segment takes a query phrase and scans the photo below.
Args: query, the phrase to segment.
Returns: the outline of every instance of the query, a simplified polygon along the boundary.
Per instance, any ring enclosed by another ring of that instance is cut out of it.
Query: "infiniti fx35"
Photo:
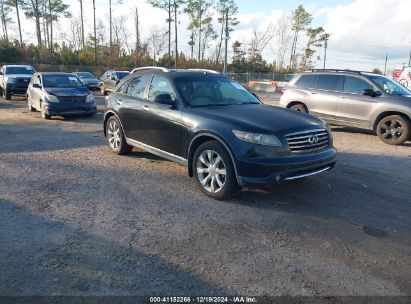
[[[215,199],[224,199],[234,194],[239,187],[256,187],[277,182],[302,178],[329,170],[333,167],[336,161],[336,151],[333,147],[331,132],[324,122],[311,115],[264,105],[252,94],[238,83],[221,74],[210,71],[169,70],[164,68],[141,68],[122,80],[116,88],[106,99],[106,110],[104,118],[104,130],[110,149],[116,154],[124,154],[137,147],[162,157],[187,166],[189,176],[194,177],[201,190]]]

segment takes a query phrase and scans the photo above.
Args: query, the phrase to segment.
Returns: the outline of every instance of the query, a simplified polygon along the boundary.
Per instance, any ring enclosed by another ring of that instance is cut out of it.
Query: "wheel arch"
[[[378,123],[384,118],[388,116],[394,115],[398,115],[402,117],[408,121],[411,125],[411,117],[408,115],[400,111],[385,111],[377,115],[373,122],[372,127],[373,130],[376,130],[377,128]]]
[[[107,136],[106,131],[106,125],[109,118],[113,116],[116,116],[120,123],[120,125],[122,129],[124,136],[126,137],[122,123],[118,115],[115,111],[109,110],[110,111],[106,111],[106,113],[104,115],[103,130],[105,138]]]
[[[187,157],[188,162],[187,163],[189,176],[193,178],[193,173],[192,166],[194,154],[198,147],[202,144],[208,141],[216,140],[217,141],[225,148],[229,155],[234,168],[235,173],[237,182],[239,182],[236,162],[234,156],[234,154],[231,149],[229,145],[220,137],[210,132],[202,132],[193,137],[189,145]]]

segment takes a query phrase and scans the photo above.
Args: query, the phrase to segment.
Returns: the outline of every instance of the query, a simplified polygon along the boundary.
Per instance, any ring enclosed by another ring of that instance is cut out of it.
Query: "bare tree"
[[[165,49],[166,47],[166,39],[164,35],[165,30],[167,29],[155,26],[151,28],[148,44],[149,43],[150,48],[153,55],[153,65],[156,65],[156,60]]]
[[[19,7],[21,4],[19,0],[5,0],[4,3],[5,4],[15,9],[16,10],[16,14],[18,25],[19,37],[20,47],[22,47],[23,41],[22,36],[21,23],[20,16],[20,12]]]
[[[81,36],[82,46],[84,49],[85,42],[84,31],[85,33],[84,27],[84,23],[83,6],[83,0],[79,0],[80,6],[81,25]]]
[[[224,39],[224,35],[225,27],[226,22],[225,21],[226,15],[228,15],[228,33],[232,32],[234,29],[233,27],[239,24],[238,18],[234,17],[238,12],[238,7],[235,0],[218,0],[216,7],[220,15],[218,19],[219,23],[221,23],[221,26],[219,38],[219,43],[217,49],[216,59],[216,63],[218,63],[220,59],[221,53],[222,43]]]
[[[292,33],[291,30],[290,16],[288,16],[284,14],[277,22],[275,26],[275,30],[277,33],[277,38],[276,42],[277,46],[277,61],[276,59],[277,67],[280,71],[281,70],[285,67],[285,55],[287,51],[291,38]]]
[[[10,11],[11,13],[11,8],[6,4],[4,0],[0,0],[0,18],[2,26],[3,34],[3,39],[8,40],[9,40],[7,26],[12,20],[9,16]]]
[[[296,52],[297,48],[297,44],[300,32],[303,31],[311,24],[312,20],[312,15],[306,11],[302,5],[299,5],[293,13],[292,16],[292,29],[294,32],[294,37],[292,45],[291,53],[290,58],[290,68],[295,68],[297,61]]]

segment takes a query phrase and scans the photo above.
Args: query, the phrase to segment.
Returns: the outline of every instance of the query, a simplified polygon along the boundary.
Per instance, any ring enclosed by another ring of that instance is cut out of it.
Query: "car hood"
[[[323,128],[325,123],[318,118],[308,114],[272,106],[256,104],[254,105],[242,105],[216,106],[197,108],[193,108],[192,113],[195,114],[212,119],[230,123],[233,127],[242,128],[242,131],[278,133],[299,131],[300,130],[315,129],[320,127]]]
[[[48,92],[50,94],[58,96],[82,96],[90,94],[90,92],[86,87],[82,87],[74,88],[76,87],[70,88],[47,88],[46,86],[45,91]]]

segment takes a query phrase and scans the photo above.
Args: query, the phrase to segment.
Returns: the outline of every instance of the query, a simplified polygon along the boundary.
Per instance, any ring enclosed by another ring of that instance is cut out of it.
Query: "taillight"
[[[283,95],[286,91],[287,89],[286,88],[282,88],[280,91],[280,95]]]

